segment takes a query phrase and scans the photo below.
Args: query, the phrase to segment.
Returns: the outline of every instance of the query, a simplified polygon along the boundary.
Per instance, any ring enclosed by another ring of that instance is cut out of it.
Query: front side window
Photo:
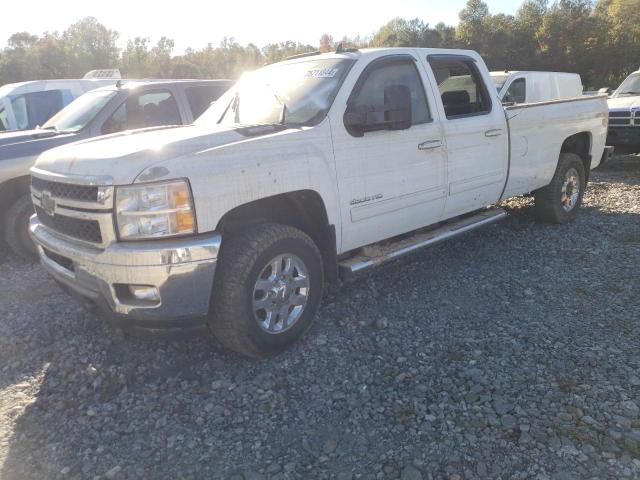
[[[12,107],[16,120],[18,129],[31,129],[44,124],[50,118],[63,107],[62,91],[58,90],[48,90],[37,92],[29,93],[13,97],[11,100]]]
[[[411,107],[412,125],[424,124],[432,120],[429,110],[423,85],[413,60],[403,60],[399,62],[387,61],[383,59],[381,64],[364,73],[364,80],[349,102],[350,107],[358,111],[377,111],[385,106],[385,87],[402,86],[408,87],[411,97]]]
[[[16,124],[16,128],[20,130],[27,129],[29,124],[27,108],[26,95],[19,95],[11,98],[11,107],[15,118]]]
[[[137,93],[132,93],[112,115],[105,123],[102,128],[102,133],[105,134],[118,132],[126,130],[156,126],[169,125],[178,125],[182,123],[177,104],[172,94],[167,91],[156,90],[156,91]]]
[[[434,73],[446,115],[448,119],[453,119],[468,116],[488,113],[491,109],[491,101],[482,79],[472,60],[464,58],[460,59],[450,58],[439,58],[435,56],[428,59]]]
[[[507,91],[503,99],[504,102],[514,103],[518,104],[521,103],[525,103],[526,99],[526,82],[524,78],[520,78],[512,82]]]
[[[8,116],[6,112],[5,108],[0,108],[0,131],[6,131],[8,128]]]
[[[227,87],[216,85],[201,85],[203,86],[186,87],[185,93],[194,119],[198,118],[210,106],[212,102],[218,99],[227,89]]]
[[[279,124],[292,126],[315,125],[324,119],[346,74],[354,62],[348,59],[330,58],[277,63],[243,75],[239,82],[210,107],[195,123],[200,124],[219,123],[229,125],[250,125]]]
[[[110,99],[117,95],[117,92],[113,90],[103,91],[98,90],[85,93],[69,104],[45,123],[42,128],[51,129],[65,133],[77,132],[86,126],[104,107]]]

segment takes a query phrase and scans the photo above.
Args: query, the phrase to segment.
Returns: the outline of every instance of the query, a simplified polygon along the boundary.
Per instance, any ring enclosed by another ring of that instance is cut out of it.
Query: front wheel
[[[29,222],[30,218],[34,213],[34,208],[29,193],[16,199],[6,212],[4,222],[4,239],[7,244],[14,253],[26,260],[33,261],[37,259],[37,250],[35,245],[29,234]]]
[[[263,224],[226,239],[222,249],[215,277],[209,325],[212,332],[227,348],[252,357],[261,358],[280,353],[305,333],[311,325],[323,295],[324,277],[321,255],[316,245],[304,232],[289,226],[273,224]]]
[[[535,204],[537,216],[541,221],[560,224],[568,222],[574,218],[582,201],[586,187],[586,177],[584,165],[581,159],[578,155],[570,153],[564,153],[560,155],[557,168],[551,183],[547,186],[535,192]]]

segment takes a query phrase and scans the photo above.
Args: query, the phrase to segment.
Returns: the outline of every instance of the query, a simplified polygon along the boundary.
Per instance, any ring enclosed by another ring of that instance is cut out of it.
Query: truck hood
[[[631,96],[624,96],[616,97],[608,99],[608,103],[609,109],[631,109],[635,108],[640,109],[640,95],[635,95]]]
[[[62,175],[95,176],[110,176],[114,184],[131,184],[141,172],[154,164],[242,140],[246,138],[234,127],[216,125],[210,126],[191,125],[187,126],[161,127],[126,132],[74,143],[47,151],[38,158],[35,168]]]
[[[0,134],[0,161],[14,158],[38,155],[46,150],[61,145],[72,142],[77,138],[75,133],[60,134],[56,132],[48,130],[29,130],[25,131],[8,132]]]

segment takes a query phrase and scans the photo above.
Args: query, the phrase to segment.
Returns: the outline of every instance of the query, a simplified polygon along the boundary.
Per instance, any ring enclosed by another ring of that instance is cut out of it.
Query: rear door
[[[447,196],[443,218],[449,218],[478,209],[498,201],[505,185],[508,168],[508,133],[504,111],[493,88],[489,90],[487,85],[492,85],[487,70],[479,67],[479,60],[465,55],[431,55],[427,58],[428,72],[434,85],[438,86],[439,97],[438,105],[442,118],[442,125],[447,147]]]
[[[444,149],[442,126],[434,106],[435,100],[424,71],[414,55],[407,54],[386,55],[373,60],[361,72],[353,71],[359,77],[342,108],[332,110],[331,122],[342,217],[342,252],[438,222],[442,213],[446,191],[446,157]],[[346,107],[378,110],[385,104],[384,89],[390,86],[407,86],[411,95],[412,121],[409,129],[369,131],[360,136],[351,133],[343,121]]]

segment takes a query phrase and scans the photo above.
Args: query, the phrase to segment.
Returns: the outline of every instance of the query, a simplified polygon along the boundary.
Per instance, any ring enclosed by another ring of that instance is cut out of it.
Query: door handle
[[[438,148],[443,146],[441,145],[443,145],[441,140],[431,140],[420,143],[417,148],[420,150],[428,150]]]
[[[485,137],[494,137],[502,135],[503,130],[501,129],[491,129],[486,131],[485,132]]]

